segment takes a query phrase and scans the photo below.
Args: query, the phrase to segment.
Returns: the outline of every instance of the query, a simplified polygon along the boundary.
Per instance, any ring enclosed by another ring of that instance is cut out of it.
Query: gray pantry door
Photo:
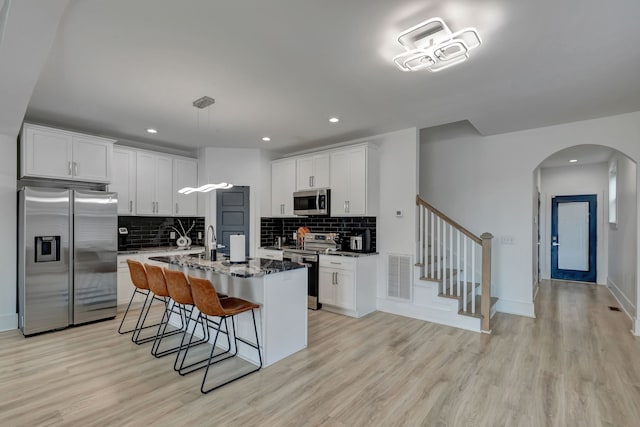
[[[249,186],[235,186],[230,189],[224,190],[216,190],[216,207],[217,213],[216,217],[217,243],[226,246],[219,251],[228,256],[230,249],[230,235],[245,234],[245,256],[249,255],[249,223],[250,219],[249,190]]]

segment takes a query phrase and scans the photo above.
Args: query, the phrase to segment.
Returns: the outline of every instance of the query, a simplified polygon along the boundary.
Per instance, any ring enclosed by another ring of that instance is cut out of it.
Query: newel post
[[[494,236],[490,233],[484,233],[480,236],[482,240],[482,272],[481,295],[481,309],[482,321],[481,330],[485,333],[491,333],[490,324],[491,294],[491,256],[492,240]]]

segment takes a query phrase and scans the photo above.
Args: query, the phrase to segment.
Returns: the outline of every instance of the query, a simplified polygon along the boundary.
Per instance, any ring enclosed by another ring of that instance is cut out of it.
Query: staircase
[[[490,320],[494,313],[497,298],[491,298],[491,244],[493,237],[489,232],[477,236],[417,196],[416,201],[419,213],[418,218],[419,222],[417,244],[417,255],[416,272],[419,277],[416,289],[428,293],[437,292],[436,301],[444,307],[447,306],[461,316],[468,317],[459,319],[460,326],[468,329],[491,333]]]

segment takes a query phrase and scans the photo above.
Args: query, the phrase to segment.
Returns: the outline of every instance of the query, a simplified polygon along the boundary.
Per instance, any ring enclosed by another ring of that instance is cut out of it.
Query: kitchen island
[[[182,270],[185,274],[208,279],[212,282],[218,292],[257,303],[261,305],[256,317],[264,368],[306,347],[307,343],[307,274],[305,265],[292,262],[257,258],[242,264],[231,264],[226,261],[210,261],[191,256],[156,257],[155,260],[167,262],[171,270]],[[239,336],[254,341],[253,323],[250,312],[237,316],[236,330]],[[259,363],[254,351],[241,345],[238,352],[239,356],[255,364]],[[180,325],[180,321],[176,315],[170,322],[175,325]],[[196,329],[195,335],[202,337],[202,330]]]

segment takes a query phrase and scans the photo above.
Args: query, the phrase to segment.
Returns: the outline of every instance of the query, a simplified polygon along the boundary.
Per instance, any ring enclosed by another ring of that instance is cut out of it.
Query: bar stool
[[[142,263],[129,259],[127,259],[131,280],[134,286],[134,290],[131,297],[118,329],[118,334],[124,334],[132,332],[139,334],[138,328],[142,318],[146,319],[146,309],[148,300],[151,293],[148,282],[146,272]],[[138,294],[144,296],[145,298],[138,317],[135,327],[126,331],[121,331],[132,304],[134,297]],[[142,327],[139,329],[145,329],[157,327],[161,324],[159,323]],[[152,337],[136,342],[132,335],[132,340],[138,344],[145,342],[151,341]]]
[[[182,334],[185,327],[182,316],[180,316],[180,327],[176,330],[168,332],[166,330],[172,313],[179,314],[181,313],[174,311],[174,303],[171,299],[168,290],[165,276],[161,267],[155,265],[145,264],[144,266],[146,271],[149,288],[154,295],[154,299],[164,303],[164,310],[162,319],[158,327],[151,350],[152,355],[159,358],[175,352],[179,350],[180,346],[171,348],[161,351],[158,349],[163,338],[178,334]],[[153,299],[149,306],[150,310]]]
[[[185,366],[186,354],[180,360],[181,350],[209,342],[210,337],[208,324],[211,319],[206,319],[198,313],[197,317],[193,319],[192,315],[194,307],[194,303],[190,286],[183,272],[165,268],[164,271],[168,291],[170,296],[177,306],[186,325],[177,355],[174,364],[174,368],[181,376],[204,367],[203,363],[209,359],[200,360]],[[203,338],[195,341],[193,340],[198,323],[201,327],[203,332]],[[185,344],[185,339],[188,334],[192,320],[195,322],[188,343]],[[211,321],[213,328],[220,328],[219,322]],[[232,348],[231,347],[230,339],[227,333],[228,349]],[[219,298],[227,298],[227,295],[217,293]],[[199,365],[203,365],[195,369],[189,369]]]
[[[222,358],[218,357],[224,354],[214,355],[218,336],[221,331],[221,327],[217,329],[207,363],[200,390],[204,394],[244,377],[261,369],[262,365],[262,360],[256,323],[254,309],[260,308],[259,304],[233,297],[219,299],[216,293],[214,285],[208,280],[194,277],[190,275],[188,279],[190,283],[194,302],[200,313],[200,315],[206,318],[209,316],[220,317],[220,326],[224,323],[227,334],[229,333],[228,322],[228,317],[232,318],[232,323],[234,342],[234,351]],[[257,350],[259,360],[259,364],[257,368],[246,373],[237,376],[221,384],[205,390],[205,384],[209,370],[212,365],[223,361],[233,357],[237,354],[238,348],[238,343],[243,343]],[[243,338],[237,336],[234,318],[232,317],[251,310],[256,341],[255,344]]]

